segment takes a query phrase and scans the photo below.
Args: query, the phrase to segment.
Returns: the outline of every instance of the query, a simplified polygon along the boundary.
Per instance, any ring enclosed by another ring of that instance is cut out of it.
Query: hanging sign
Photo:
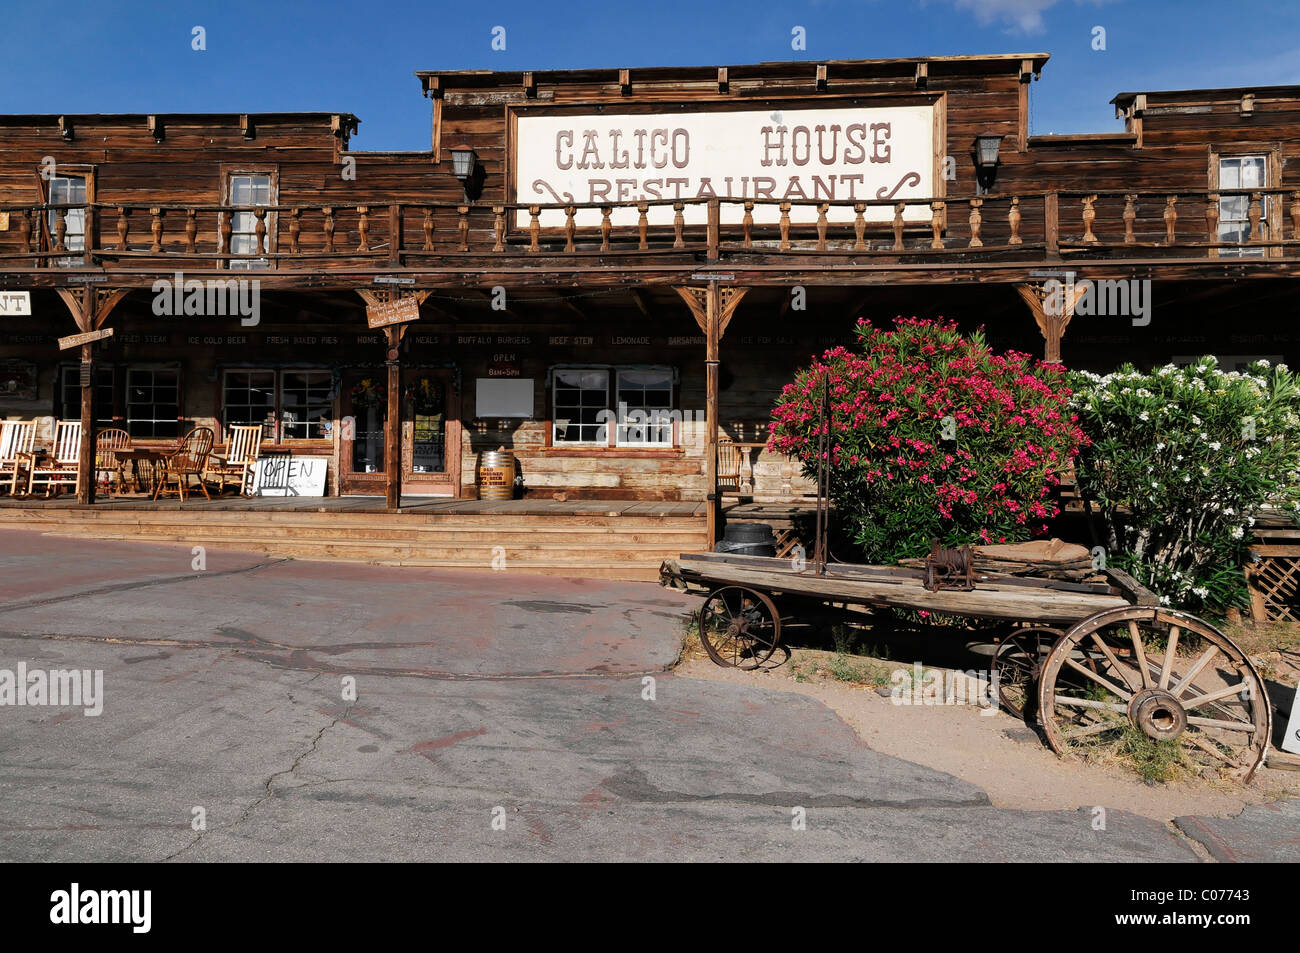
[[[519,204],[619,203],[610,216],[614,226],[636,226],[640,217],[637,202],[669,201],[646,209],[649,225],[672,225],[675,201],[686,201],[682,214],[687,225],[706,222],[706,199],[731,199],[720,210],[724,223],[738,223],[744,214],[743,199],[757,199],[751,219],[759,225],[779,222],[779,202],[860,202],[932,197],[936,191],[936,108],[928,102],[914,105],[720,111],[673,114],[518,115],[513,190]],[[872,222],[892,221],[895,212],[891,204],[865,207],[863,217]],[[791,222],[813,222],[819,213],[815,204],[795,205],[789,211]],[[577,226],[601,224],[601,208],[577,209]],[[542,211],[540,225],[553,228],[565,224],[564,209]],[[906,221],[931,221],[931,209],[917,204],[903,210]],[[852,204],[831,209],[836,221],[853,221]],[[527,208],[517,210],[516,225],[526,227],[531,220]]]
[[[64,350],[111,337],[114,333],[115,328],[104,328],[58,339],[59,349]]]
[[[407,296],[388,302],[367,306],[366,310],[368,326],[373,329],[417,321],[420,317],[419,303],[416,298]]]

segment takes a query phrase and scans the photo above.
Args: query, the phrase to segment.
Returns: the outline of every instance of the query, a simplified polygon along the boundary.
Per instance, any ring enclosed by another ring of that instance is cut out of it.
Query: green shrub
[[[1080,490],[1106,548],[1109,563],[1127,570],[1173,605],[1216,612],[1248,603],[1242,568],[1247,557],[1254,516],[1265,503],[1294,512],[1300,507],[1300,393],[1295,376],[1283,364],[1271,369],[1263,361],[1245,373],[1223,372],[1210,356],[1189,367],[1166,366],[1144,375],[1128,364],[1106,377],[1079,371],[1071,375],[1076,412],[1092,443],[1080,453],[1077,469]]]

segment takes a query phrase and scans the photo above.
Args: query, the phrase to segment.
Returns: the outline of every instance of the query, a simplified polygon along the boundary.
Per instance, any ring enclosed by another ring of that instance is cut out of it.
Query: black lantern
[[[451,149],[453,175],[461,182],[464,187],[466,198],[470,200],[477,198],[480,193],[484,172],[478,161],[477,153],[468,146]]]
[[[992,191],[996,177],[996,173],[999,162],[999,151],[1002,135],[985,134],[976,136],[973,147],[973,154],[976,170],[977,194],[984,194]]]

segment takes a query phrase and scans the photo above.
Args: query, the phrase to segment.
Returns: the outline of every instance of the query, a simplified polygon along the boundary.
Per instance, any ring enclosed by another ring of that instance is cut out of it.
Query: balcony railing
[[[367,262],[379,267],[419,267],[436,259],[505,256],[610,257],[682,253],[688,260],[812,255],[947,264],[977,258],[1023,262],[1137,258],[1300,258],[1300,191],[1276,189],[1216,190],[1066,191],[894,200],[697,199],[557,204],[436,204],[227,206],[159,204],[52,204],[0,207],[0,267],[10,271],[37,268],[95,267],[151,269],[183,262],[192,267],[320,271]],[[236,233],[237,213],[253,226]]]

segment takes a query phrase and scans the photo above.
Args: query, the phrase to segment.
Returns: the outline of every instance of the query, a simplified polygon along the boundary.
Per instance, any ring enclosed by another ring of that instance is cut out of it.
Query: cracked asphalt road
[[[0,860],[642,860],[1197,861],[1196,841],[1226,860],[1254,827],[1246,820],[1180,818],[1176,826],[1110,810],[1105,831],[1093,831],[1091,811],[1027,812],[994,808],[983,790],[950,775],[873,751],[825,706],[804,696],[667,675],[677,653],[680,614],[692,603],[653,585],[276,560],[257,554],[208,550],[206,570],[192,572],[190,547],[67,539],[0,529],[0,669],[103,669],[105,694],[102,716],[56,707],[0,707]],[[1293,813],[1266,819],[1296,834]],[[345,679],[356,679],[356,700],[344,696]],[[793,829],[797,808],[806,816],[806,830]],[[193,829],[200,808],[207,827]]]

